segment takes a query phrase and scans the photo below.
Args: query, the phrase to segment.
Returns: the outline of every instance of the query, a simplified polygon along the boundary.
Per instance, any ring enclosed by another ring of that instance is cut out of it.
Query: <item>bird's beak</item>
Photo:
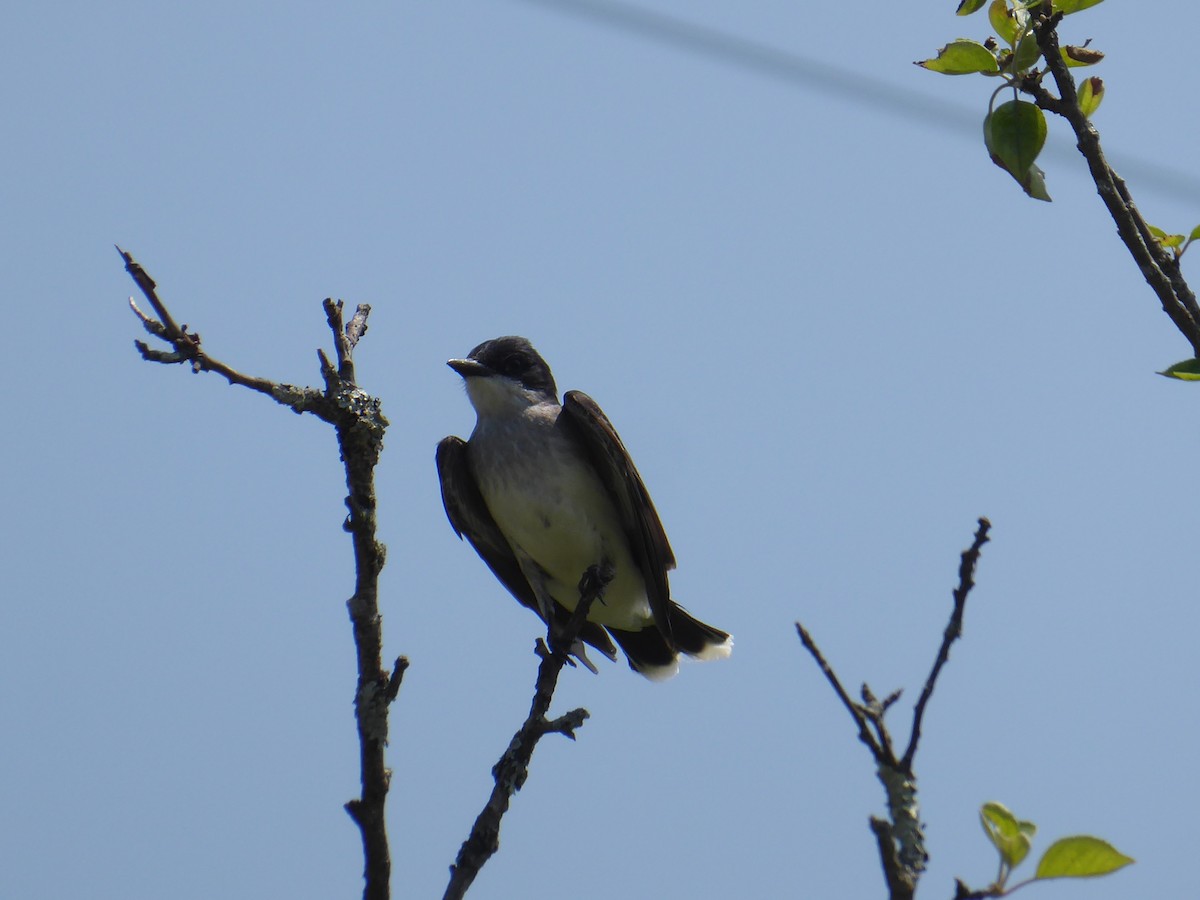
[[[476,360],[470,359],[449,359],[446,364],[464,378],[486,376],[492,374],[491,369]]]

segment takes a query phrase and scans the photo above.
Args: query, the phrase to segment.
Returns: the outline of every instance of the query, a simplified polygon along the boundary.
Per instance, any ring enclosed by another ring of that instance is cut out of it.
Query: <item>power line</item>
[[[521,0],[526,3],[585,20],[777,80],[845,98],[853,102],[911,121],[917,120],[981,143],[981,114],[978,110],[943,102],[853,70],[809,58],[779,48],[690,21],[615,0]],[[1200,177],[1149,160],[1117,152],[1108,152],[1138,189],[1176,199],[1185,198],[1200,203]],[[1045,153],[1061,159],[1078,160],[1074,146],[1061,141],[1048,144]],[[1082,173],[1082,166],[1073,166],[1071,172]]]

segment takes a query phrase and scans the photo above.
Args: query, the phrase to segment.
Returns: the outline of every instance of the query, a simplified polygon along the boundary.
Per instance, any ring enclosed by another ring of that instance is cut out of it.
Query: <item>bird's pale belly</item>
[[[593,605],[588,618],[596,623],[636,631],[652,620],[642,576],[628,550],[627,541],[607,492],[592,470],[565,453],[555,452],[551,441],[549,454],[545,442],[536,455],[525,456],[525,465],[490,471],[484,466],[477,468],[477,479],[486,504],[517,555],[535,563],[538,573],[526,572],[536,592],[543,590],[564,608],[574,609],[578,601],[580,579],[588,568],[608,561],[614,568],[614,576],[601,601]]]

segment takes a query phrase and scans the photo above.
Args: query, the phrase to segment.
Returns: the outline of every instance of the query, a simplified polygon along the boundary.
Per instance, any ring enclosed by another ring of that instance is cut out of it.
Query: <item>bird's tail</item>
[[[720,659],[731,655],[733,642],[730,634],[707,624],[695,618],[680,606],[671,603],[666,638],[678,651],[702,660]]]
[[[627,656],[631,668],[652,680],[663,680],[677,674],[679,652],[701,660],[708,660],[728,657],[732,650],[732,637],[727,633],[694,618],[679,606],[672,604],[670,609],[669,636],[652,624],[639,631],[624,631],[609,627],[608,631]]]
[[[679,671],[678,653],[670,647],[657,627],[652,624],[639,631],[625,631],[609,627],[608,631],[624,652],[633,670],[654,681],[660,681],[671,677]]]

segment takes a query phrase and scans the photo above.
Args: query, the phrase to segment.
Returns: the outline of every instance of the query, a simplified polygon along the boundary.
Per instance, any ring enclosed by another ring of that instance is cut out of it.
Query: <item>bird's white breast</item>
[[[496,522],[518,554],[532,560],[546,576],[542,586],[560,605],[572,610],[578,602],[578,581],[589,567],[606,561],[614,565],[614,577],[601,602],[594,605],[588,618],[599,623],[627,629],[639,629],[652,619],[641,574],[634,563],[614,505],[598,476],[566,435],[554,425],[560,409],[555,403],[528,407],[516,417],[481,417],[469,444],[470,460],[482,494]]]

